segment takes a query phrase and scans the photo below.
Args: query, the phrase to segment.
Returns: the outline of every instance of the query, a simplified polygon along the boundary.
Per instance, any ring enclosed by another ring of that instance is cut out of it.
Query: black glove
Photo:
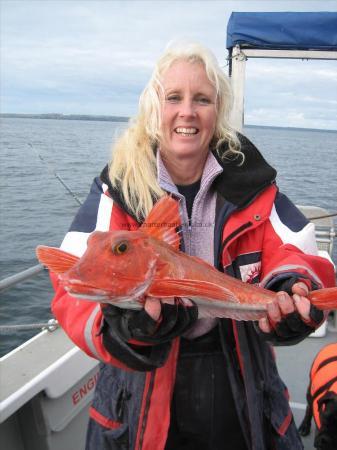
[[[174,305],[166,304],[162,304],[162,318],[159,324],[149,316],[145,310],[135,311],[122,309],[111,305],[107,305],[102,308],[104,320],[101,329],[101,333],[103,337],[103,344],[107,351],[114,357],[132,369],[140,371],[148,371],[163,366],[169,354],[173,337],[179,336],[189,329],[194,324],[197,319],[198,313],[196,305],[188,306],[183,305],[181,301],[177,299]],[[127,342],[132,339],[153,345],[138,345]]]
[[[311,305],[309,315],[311,320],[310,324],[303,322],[298,312],[296,311],[285,316],[276,326],[274,330],[277,336],[284,338],[288,338],[299,337],[308,335],[314,331],[320,324],[324,318],[324,313],[313,305]]]
[[[311,305],[309,314],[311,321],[310,323],[305,323],[297,311],[295,311],[283,317],[279,323],[277,323],[273,331],[269,333],[265,333],[260,330],[260,332],[265,338],[265,339],[276,343],[277,338],[281,338],[282,345],[298,343],[315,330],[321,323],[324,319],[324,313],[313,305]],[[292,278],[283,279],[276,283],[274,283],[267,288],[275,291],[284,291],[291,295],[292,295],[292,289],[293,285],[301,280],[297,277],[290,277]],[[312,285],[313,290],[318,287]]]
[[[133,339],[147,343],[158,344],[169,341],[176,337],[181,335],[193,326],[198,317],[198,312],[197,307],[193,302],[193,306],[186,306],[180,299],[176,298],[174,304],[162,303],[161,308],[161,320],[158,324],[144,309],[137,311],[122,309],[109,305],[102,309],[105,320],[111,328],[114,328],[121,338],[127,341]]]

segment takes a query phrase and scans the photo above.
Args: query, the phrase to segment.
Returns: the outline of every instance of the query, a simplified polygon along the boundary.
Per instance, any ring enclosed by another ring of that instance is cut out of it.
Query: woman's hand
[[[160,319],[161,315],[162,308],[162,304],[167,304],[174,305],[175,303],[175,297],[165,298],[147,297],[145,301],[144,308],[147,313],[153,320],[157,321]],[[193,304],[189,299],[185,298],[181,299],[184,305],[187,306],[193,306]]]
[[[174,298],[172,297],[173,298],[162,299],[154,297],[147,297],[145,301],[144,308],[147,313],[153,320],[158,321],[160,318],[161,314],[162,302],[166,301],[166,303],[173,304],[174,304]]]
[[[277,328],[277,327],[285,317],[294,317],[293,313],[297,313],[296,315],[304,324],[311,325],[313,320],[310,316],[311,303],[307,297],[309,290],[306,284],[302,282],[298,282],[293,285],[292,290],[292,297],[283,291],[276,293],[277,298],[275,302],[267,305],[267,312],[268,316],[259,320],[259,328],[265,333],[270,333]]]

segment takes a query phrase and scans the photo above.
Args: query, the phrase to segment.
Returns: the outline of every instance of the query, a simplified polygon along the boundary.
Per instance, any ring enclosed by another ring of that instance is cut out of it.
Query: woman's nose
[[[195,108],[194,102],[190,99],[184,99],[180,104],[180,108],[179,115],[182,117],[195,116],[196,113]]]

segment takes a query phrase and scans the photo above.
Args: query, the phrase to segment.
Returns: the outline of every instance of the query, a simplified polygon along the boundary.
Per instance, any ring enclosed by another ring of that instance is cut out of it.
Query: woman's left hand
[[[306,284],[302,282],[298,282],[293,285],[292,290],[292,297],[283,291],[276,293],[277,298],[275,302],[267,305],[267,312],[268,316],[259,320],[259,328],[265,333],[271,333],[283,319],[293,313],[297,313],[302,322],[309,325],[312,321],[310,315],[311,303],[307,297],[309,290]]]

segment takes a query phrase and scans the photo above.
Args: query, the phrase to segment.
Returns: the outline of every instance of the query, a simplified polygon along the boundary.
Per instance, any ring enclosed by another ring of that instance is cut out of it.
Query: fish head
[[[158,255],[149,241],[149,237],[140,231],[119,231],[101,232],[97,231],[91,234],[87,243],[87,249],[81,258],[67,271],[60,275],[60,282],[71,295],[77,297],[95,301],[116,303],[133,299],[138,299],[145,294],[153,279]]]
[[[36,248],[37,259],[52,272],[58,275],[60,282],[72,296],[99,302],[104,302],[115,304],[124,302],[123,307],[138,304],[142,297],[149,292],[153,280],[156,274],[163,275],[163,270],[167,265],[168,247],[175,251],[179,251],[180,237],[177,227],[181,224],[179,212],[179,202],[167,195],[158,200],[139,229],[134,231],[124,230],[116,230],[105,232],[94,231],[88,238],[86,251],[81,258],[57,248],[41,245]]]

